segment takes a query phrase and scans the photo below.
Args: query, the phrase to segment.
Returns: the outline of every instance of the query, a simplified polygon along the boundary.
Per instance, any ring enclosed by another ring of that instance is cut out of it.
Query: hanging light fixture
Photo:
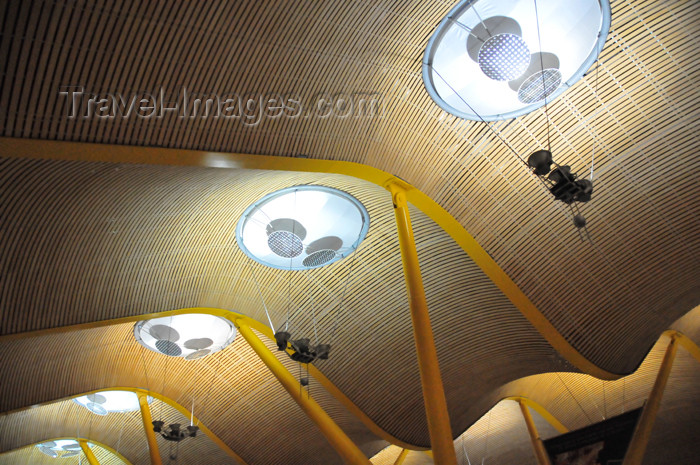
[[[578,0],[571,2],[556,0],[462,0],[442,21],[428,43],[423,64],[423,78],[428,93],[443,110],[466,119],[491,121],[516,117],[530,112],[555,98],[579,80],[595,61],[606,39],[610,24],[611,12],[609,0]]]
[[[274,268],[289,270],[300,270],[316,268],[335,262],[351,254],[365,237],[369,228],[369,215],[366,209],[356,198],[345,192],[324,186],[306,185],[286,188],[267,195],[251,206],[245,211],[238,223],[236,234],[238,243],[242,250],[255,261]]]
[[[137,322],[134,328],[134,334],[137,341],[148,349],[165,355],[184,358],[188,360],[195,360],[221,350],[234,341],[236,334],[236,330],[232,322],[224,318],[204,313],[192,313],[190,314],[181,314],[141,321]]]
[[[35,446],[44,454],[53,458],[65,458],[77,456],[81,453],[81,447],[78,441],[70,439],[59,439],[52,441],[48,441]],[[92,448],[92,444],[88,443],[88,446]]]
[[[138,397],[134,392],[126,391],[102,391],[78,397],[73,399],[74,402],[84,407],[97,415],[106,415],[109,413],[119,413],[135,411],[140,409]],[[149,396],[148,401],[149,403],[154,399]]]

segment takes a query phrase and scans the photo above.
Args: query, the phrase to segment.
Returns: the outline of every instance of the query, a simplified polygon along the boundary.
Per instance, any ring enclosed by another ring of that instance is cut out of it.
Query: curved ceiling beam
[[[13,449],[6,451],[0,452],[0,456],[21,450],[26,448],[33,447],[46,442],[60,440],[74,440],[79,442],[82,440],[92,443],[108,451],[116,456],[123,462],[127,465],[133,465],[129,460],[110,446],[98,441],[96,441],[87,437],[72,437],[66,436],[64,437],[58,437],[46,439],[42,441],[26,445]]]
[[[0,152],[6,156],[18,158],[37,158],[76,161],[217,167],[240,169],[316,172],[340,174],[350,176],[370,182],[388,189],[391,184],[404,186],[407,201],[419,209],[439,225],[461,247],[489,278],[549,343],[556,350],[575,367],[587,374],[606,380],[617,379],[624,375],[604,370],[589,360],[569,343],[566,339],[538,309],[515,283],[495,261],[464,228],[461,224],[436,202],[419,190],[397,177],[373,167],[351,162],[285,157],[158,148],[29,139],[0,138]]]
[[[93,322],[0,336],[0,343],[4,341],[68,332],[114,325],[187,313],[205,313],[228,319],[235,324],[235,320],[239,320],[262,334],[270,340],[275,341],[272,330],[261,322],[241,314],[223,309],[195,307],[114,319],[102,320]],[[390,434],[379,426],[347,396],[313,365],[309,363],[309,373],[333,396],[350,412],[354,415],[374,434],[392,444],[411,450],[425,450],[426,448],[417,446],[404,442]],[[183,407],[168,398],[161,396],[160,400],[168,402],[187,416],[189,412]],[[212,433],[210,437],[228,452],[236,454]],[[1,415],[25,409],[21,408],[16,410],[0,414]],[[131,390],[137,392],[134,388],[118,388],[125,390]],[[246,463],[236,455],[235,457],[243,463]]]
[[[535,400],[525,397],[514,395],[501,398],[483,415],[489,414],[487,413],[501,402],[505,400],[509,400],[521,403],[531,408],[535,411],[561,434],[569,432],[569,429],[562,423],[541,404]],[[681,332],[674,330],[666,330],[660,335],[659,339],[665,336],[670,338],[674,338],[678,341],[679,345],[683,347],[700,363],[700,347],[692,340]],[[465,434],[470,428],[466,428],[458,437],[458,438]]]
[[[147,395],[157,399],[169,405],[186,417],[191,417],[201,431],[207,435],[214,443],[230,456],[243,465],[248,465],[246,461],[242,458],[214,433],[208,428],[194,415],[186,408],[174,400],[157,392],[140,388],[119,386],[102,388],[37,404],[0,413],[0,416],[8,415],[21,412],[36,407],[71,400],[77,397],[84,396],[105,391],[115,391],[113,390],[133,392],[138,395]],[[102,446],[103,445],[91,440],[90,441]]]

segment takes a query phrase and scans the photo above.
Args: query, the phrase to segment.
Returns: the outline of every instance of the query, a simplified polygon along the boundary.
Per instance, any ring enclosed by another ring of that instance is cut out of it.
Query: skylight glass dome
[[[351,254],[365,237],[369,228],[369,214],[363,205],[355,198],[346,192],[323,186],[306,185],[286,188],[265,196],[246,210],[239,221],[236,234],[239,246],[249,256],[260,263],[275,268],[290,270],[299,270],[315,268],[335,262]]]
[[[44,454],[53,458],[67,458],[79,455],[82,451],[80,444],[76,440],[68,439],[58,439],[53,441],[47,441],[35,446]],[[92,444],[88,443],[88,446],[92,448]]]
[[[136,323],[134,330],[136,340],[148,349],[165,355],[184,358],[188,360],[195,360],[221,350],[234,341],[236,334],[236,330],[232,322],[224,318],[208,314],[194,313],[190,314],[182,314],[140,321]]]
[[[99,415],[106,415],[113,412],[118,413],[136,411],[140,409],[138,397],[134,392],[126,391],[101,391],[99,392],[90,394],[73,399],[73,401],[86,408],[92,412]],[[153,399],[149,395],[148,400],[149,404]]]
[[[423,77],[426,88],[437,104],[447,112],[466,119],[491,121],[516,117],[528,113],[554,99],[579,80],[595,61],[601,51],[609,30],[611,13],[609,0],[462,0],[441,22],[428,44],[423,63]]]

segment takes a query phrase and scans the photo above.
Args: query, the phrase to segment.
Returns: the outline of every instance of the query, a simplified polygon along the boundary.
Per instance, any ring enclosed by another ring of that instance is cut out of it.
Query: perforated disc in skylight
[[[238,224],[237,231],[238,244],[245,253],[258,262],[274,268],[296,270],[315,268],[335,262],[347,256],[355,250],[364,238],[369,228],[369,214],[363,205],[354,197],[346,192],[323,186],[311,186],[307,185],[286,188],[265,196],[245,211]]]
[[[490,121],[516,117],[527,113],[554,99],[579,80],[595,61],[603,46],[609,29],[611,12],[609,0],[536,0],[462,0],[438,26],[427,47],[423,63],[423,78],[427,91],[438,105],[447,112],[466,119]]]

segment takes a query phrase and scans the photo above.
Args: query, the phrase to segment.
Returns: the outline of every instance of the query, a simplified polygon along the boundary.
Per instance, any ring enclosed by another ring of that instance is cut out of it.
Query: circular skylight
[[[134,392],[126,391],[101,391],[99,392],[90,394],[72,399],[77,403],[98,415],[106,415],[112,412],[118,413],[136,411],[140,409],[138,397]],[[152,398],[149,396],[148,401],[151,402]]]
[[[490,121],[516,117],[530,112],[555,98],[579,80],[595,61],[606,39],[610,23],[610,5],[608,0],[578,0],[571,2],[555,0],[462,0],[440,24],[428,44],[423,63],[423,79],[429,94],[441,108],[450,113],[466,119]]]
[[[227,319],[207,314],[194,313],[176,315],[148,320],[143,320],[136,323],[134,330],[136,340],[148,349],[165,355],[184,358],[188,360],[195,360],[221,350],[230,344],[235,339],[236,331],[232,323]]]
[[[355,198],[346,192],[323,186],[306,185],[286,188],[265,196],[246,210],[239,221],[237,228],[237,236],[238,244],[245,253],[258,262],[274,268],[290,270],[300,270],[320,267],[338,261],[353,252],[364,238],[369,228],[369,214],[363,205]]]
[[[80,444],[76,440],[68,439],[58,439],[53,441],[47,441],[35,446],[44,454],[53,458],[66,458],[76,456],[82,452]],[[88,443],[88,447],[92,447],[92,444]]]

